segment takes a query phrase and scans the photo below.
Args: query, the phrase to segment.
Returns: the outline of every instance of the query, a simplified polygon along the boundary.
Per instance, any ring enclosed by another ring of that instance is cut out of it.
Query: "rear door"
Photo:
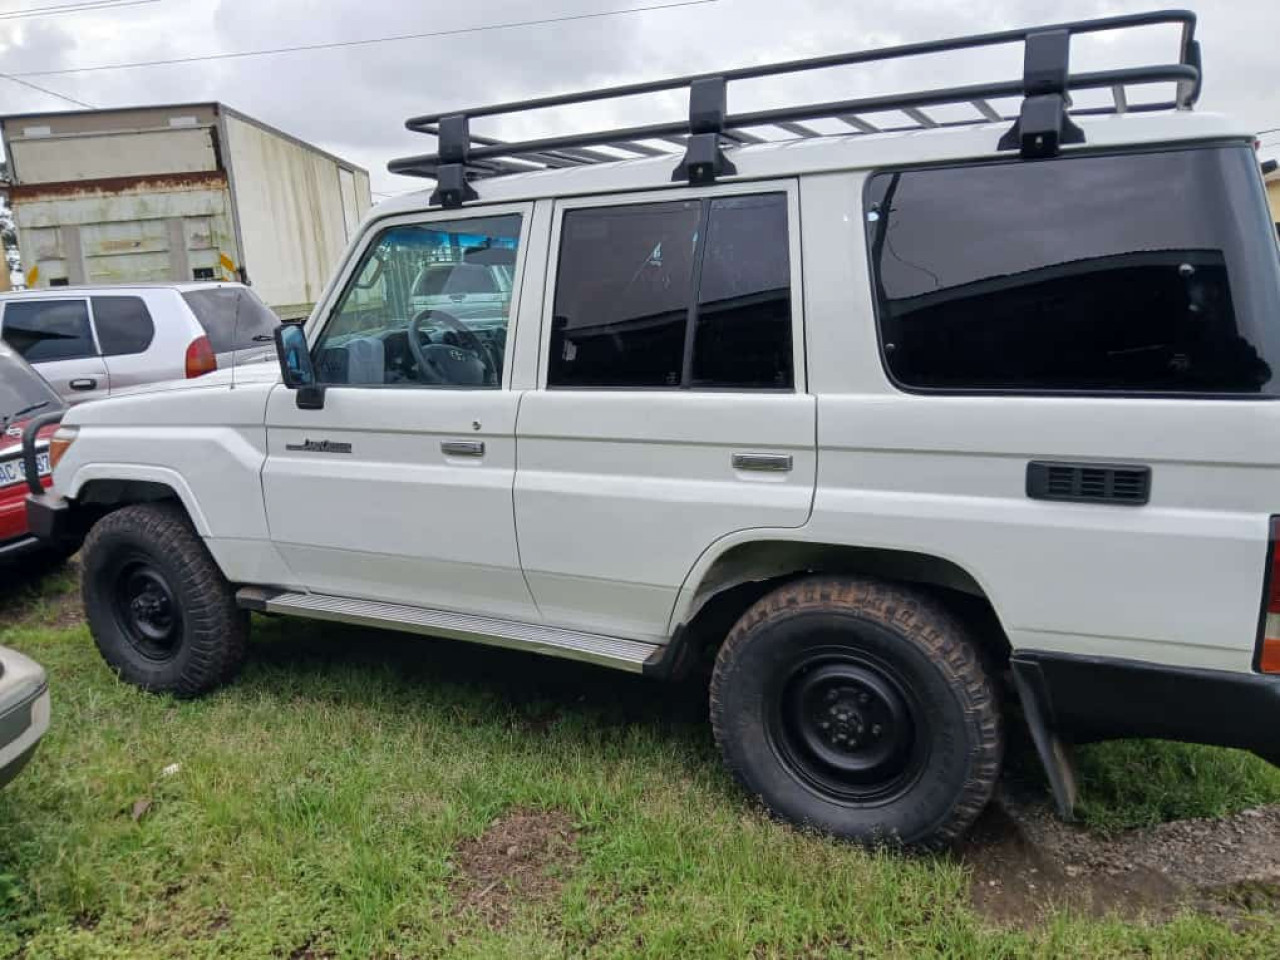
[[[523,570],[540,610],[550,623],[641,639],[663,639],[680,585],[703,552],[722,538],[748,528],[801,527],[810,515],[816,467],[814,398],[806,393],[797,210],[794,181],[787,181],[558,202],[545,301],[539,388],[524,395],[517,425],[516,521]]]
[[[155,319],[143,297],[133,294],[97,296],[91,298],[94,331],[107,367],[113,392],[153,382],[184,377],[184,344],[179,343],[180,337],[158,337]]]
[[[107,396],[110,388],[109,373],[92,329],[89,300],[85,297],[12,299],[5,302],[0,321],[0,335],[42,375],[67,402],[74,403]]]

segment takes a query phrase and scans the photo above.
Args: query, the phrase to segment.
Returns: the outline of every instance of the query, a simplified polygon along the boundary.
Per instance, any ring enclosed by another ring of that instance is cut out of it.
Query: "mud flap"
[[[1052,722],[1051,703],[1039,664],[1015,660],[1011,663],[1014,682],[1031,735],[1050,785],[1058,814],[1063,820],[1072,821],[1078,800],[1078,780],[1071,747],[1055,732]]]

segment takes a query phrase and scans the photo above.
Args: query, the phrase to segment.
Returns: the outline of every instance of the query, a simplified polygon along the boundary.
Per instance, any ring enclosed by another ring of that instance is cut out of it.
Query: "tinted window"
[[[38,404],[46,404],[39,409],[43,411],[59,409],[62,404],[56,394],[40,376],[18,357],[15,352],[0,343],[0,420],[13,416],[20,411]]]
[[[549,384],[555,386],[679,386],[682,380],[684,350],[701,202],[689,201],[570,211],[564,215],[550,349]]]
[[[3,338],[30,363],[82,358],[97,355],[91,332],[87,305],[84,300],[42,300],[8,302],[4,309],[3,320]]]
[[[511,301],[510,272],[514,267],[522,221],[518,215],[397,226],[385,230],[368,249],[315,347],[316,372],[321,383],[353,385],[496,388],[501,385]]]
[[[103,355],[111,356],[142,353],[149,347],[154,336],[154,324],[143,300],[138,297],[92,297],[94,323]]]
[[[563,222],[547,385],[554,387],[789,387],[793,386],[787,210],[785,194],[747,196],[568,211]]]
[[[262,347],[270,343],[274,329],[281,321],[250,289],[244,287],[226,286],[187,291],[182,295],[209,338],[213,351],[219,353]]]
[[[793,381],[790,276],[786,197],[782,193],[759,196],[719,198],[712,202],[700,285],[693,364],[693,383],[699,385],[774,388],[791,388]]]
[[[1242,147],[1128,156],[1085,157],[882,174],[871,181],[868,232],[879,296],[881,336],[888,369],[898,381],[911,387],[1015,390],[1276,393],[1273,365],[1280,361],[1280,271],[1252,151]]]

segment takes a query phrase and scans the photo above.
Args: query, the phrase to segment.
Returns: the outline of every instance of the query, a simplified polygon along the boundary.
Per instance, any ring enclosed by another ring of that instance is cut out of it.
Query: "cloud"
[[[378,191],[414,190],[419,183],[385,172],[391,157],[432,150],[435,141],[405,131],[402,121],[414,114],[588,87],[1060,20],[1065,5],[1055,0],[909,0],[856,5],[844,0],[720,0],[704,6],[315,52],[42,78],[35,82],[97,104],[118,105],[216,99],[370,168]],[[406,3],[401,0],[273,0],[269,3],[166,1],[122,10],[0,24],[0,54],[8,72],[160,58],[441,30],[645,5],[654,0],[562,0],[540,5],[521,0],[476,0],[470,4]],[[1199,7],[1206,68],[1203,108],[1229,112],[1256,128],[1280,126],[1280,87],[1274,83],[1274,38],[1280,30],[1280,10],[1273,0],[1202,0]],[[892,90],[1018,76],[1019,52],[1012,47],[940,58],[927,68],[915,62],[847,69],[734,87],[732,108],[748,109],[810,99],[836,99]],[[579,108],[553,115],[529,115],[475,129],[511,137],[679,117],[684,105],[675,95]],[[1073,54],[1077,67],[1171,56],[1175,39],[1168,30],[1118,43],[1080,41]],[[9,112],[55,108],[57,100],[0,80],[0,111]],[[1125,0],[1074,0],[1069,16],[1082,17],[1149,9],[1150,3]]]

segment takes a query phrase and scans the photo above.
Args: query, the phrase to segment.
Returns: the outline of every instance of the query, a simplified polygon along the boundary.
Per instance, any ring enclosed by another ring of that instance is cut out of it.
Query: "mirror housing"
[[[316,383],[316,377],[303,326],[296,324],[281,324],[275,328],[273,336],[284,385],[289,389],[297,391],[297,406],[302,409],[321,409],[324,405],[324,388]]]

